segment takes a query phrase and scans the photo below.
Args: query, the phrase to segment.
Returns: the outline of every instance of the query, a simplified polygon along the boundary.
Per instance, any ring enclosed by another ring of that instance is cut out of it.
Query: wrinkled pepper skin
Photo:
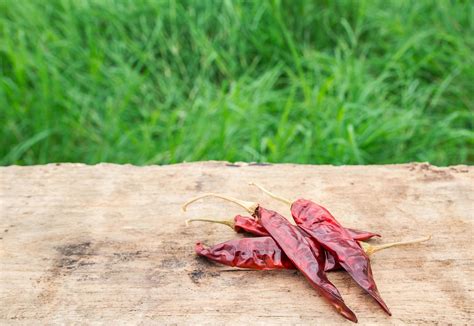
[[[254,235],[261,236],[269,236],[268,232],[265,229],[258,221],[258,220],[252,217],[239,215],[234,216],[234,230],[237,232],[246,232]]]
[[[338,312],[351,321],[357,322],[356,316],[345,304],[338,290],[328,279],[324,271],[325,257],[323,250],[319,252],[315,255],[313,252],[314,248],[310,246],[306,238],[298,228],[290,223],[287,219],[275,212],[259,206],[255,212],[255,217],[257,217],[262,225],[297,268],[307,279],[313,287],[335,307]]]
[[[246,232],[254,235],[261,236],[269,236],[268,232],[264,228],[257,219],[248,216],[236,215],[234,219],[234,228],[236,232]],[[355,240],[360,241],[364,241],[372,238],[373,237],[380,237],[380,235],[378,234],[366,231],[362,231],[354,229],[346,228],[346,229],[353,238]],[[338,270],[342,268],[340,265],[331,253],[326,251],[325,272]],[[310,237],[310,236],[305,233],[305,236]]]
[[[349,232],[337,222],[335,218],[323,207],[311,201],[303,199],[299,199],[292,204],[291,208],[291,212],[296,224],[323,246],[363,289],[369,293],[390,316],[390,311],[380,295],[373,277],[369,258],[357,241],[354,240]]]
[[[294,269],[296,268],[286,255],[272,238],[268,236],[262,237],[235,239],[206,248],[200,243],[196,243],[195,250],[198,255],[206,257],[213,261],[227,266],[245,268],[260,270],[289,269]],[[335,262],[334,257],[325,250],[326,260],[324,270],[328,272],[339,270],[343,268],[339,264]],[[319,244],[313,238],[306,236],[308,242],[312,248],[313,252],[319,254]]]
[[[281,249],[271,237],[243,238],[231,240],[206,248],[200,243],[196,243],[195,250],[198,255],[206,257],[211,260],[232,267],[246,268],[260,270],[291,269],[295,268],[293,264],[284,253]]]
[[[234,218],[234,230],[237,232],[245,232],[259,236],[268,236],[269,234],[257,219],[248,216],[236,215]],[[374,237],[381,237],[381,235],[367,231],[357,230],[358,229],[345,228],[351,235],[354,240],[361,241],[365,241],[370,239]]]
[[[326,272],[333,271],[341,270],[342,268],[338,261],[336,259],[329,251],[325,251],[326,258],[325,265],[325,270]]]

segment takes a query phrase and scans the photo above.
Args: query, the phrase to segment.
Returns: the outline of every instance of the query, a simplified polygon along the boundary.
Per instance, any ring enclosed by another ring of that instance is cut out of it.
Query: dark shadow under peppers
[[[285,218],[276,212],[264,208],[255,203],[242,201],[226,196],[214,194],[206,194],[188,201],[183,207],[183,211],[191,203],[199,199],[212,196],[229,200],[242,206],[254,216],[271,236],[293,264],[297,267],[315,289],[332,304],[341,315],[354,322],[358,322],[355,314],[348,308],[337,289],[328,279],[324,271],[325,257],[324,251],[316,246],[311,246],[302,232]]]

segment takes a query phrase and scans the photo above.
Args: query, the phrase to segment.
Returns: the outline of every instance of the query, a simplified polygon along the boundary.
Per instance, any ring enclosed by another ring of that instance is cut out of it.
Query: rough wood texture
[[[198,202],[185,214],[179,209],[183,201],[202,192],[220,192],[255,201],[287,214],[288,208],[266,197],[247,183],[255,180],[286,197],[295,198],[299,196],[310,198],[328,207],[343,225],[380,232],[384,237],[374,243],[415,238],[429,234],[435,236],[429,243],[383,251],[372,256],[373,270],[380,292],[394,315],[389,317],[343,272],[332,273],[330,277],[363,324],[412,324],[435,323],[472,324],[473,300],[473,167],[460,166],[439,168],[425,164],[378,166],[247,165],[208,162],[165,166],[138,167],[103,164],[92,166],[73,164],[0,168],[0,228],[0,323],[113,323],[168,323],[189,324],[286,323],[349,324],[326,304],[298,272],[278,271],[265,272],[238,270],[213,264],[194,256],[193,248],[197,239],[212,244],[238,236],[225,226],[196,223],[186,229],[185,218],[204,216],[227,218],[243,211],[238,207],[216,199]]]

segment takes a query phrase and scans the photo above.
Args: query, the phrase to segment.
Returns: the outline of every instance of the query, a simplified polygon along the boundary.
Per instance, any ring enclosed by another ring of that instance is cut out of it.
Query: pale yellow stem
[[[182,210],[185,211],[190,204],[200,199],[208,197],[215,197],[230,201],[242,207],[248,211],[249,213],[253,214],[258,207],[257,203],[240,200],[233,197],[219,194],[211,193],[208,193],[201,195],[191,199],[185,203],[182,207]]]
[[[273,193],[268,190],[262,186],[258,184],[251,182],[248,184],[255,186],[265,193],[271,197],[287,204],[291,206],[292,202],[291,200],[284,198]]]
[[[203,222],[207,222],[223,224],[228,226],[233,229],[234,227],[234,222],[230,220],[217,220],[202,218],[195,218],[191,219],[187,219],[185,222],[187,227],[188,225],[189,227],[189,222],[199,221]]]
[[[423,238],[406,241],[397,242],[385,244],[374,246],[364,242],[359,242],[364,250],[369,256],[378,251],[393,247],[398,246],[413,244],[424,242],[430,240],[432,236],[430,235],[428,236]]]

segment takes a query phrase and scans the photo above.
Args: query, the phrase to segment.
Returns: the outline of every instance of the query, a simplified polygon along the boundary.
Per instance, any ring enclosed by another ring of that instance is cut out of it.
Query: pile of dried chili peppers
[[[202,221],[220,223],[230,226],[237,232],[243,232],[257,236],[230,240],[207,248],[199,242],[195,246],[196,253],[218,263],[234,267],[262,270],[285,269],[298,269],[318,292],[344,317],[356,323],[358,318],[347,306],[338,290],[327,278],[326,272],[343,269],[376,301],[387,314],[392,314],[380,295],[372,274],[369,256],[375,252],[389,247],[425,241],[431,237],[409,241],[392,243],[378,246],[373,246],[363,241],[380,236],[379,234],[346,228],[341,225],[327,209],[309,200],[299,199],[293,202],[273,194],[259,185],[253,184],[269,195],[291,206],[291,213],[296,225],[292,224],[283,216],[256,203],[239,200],[228,196],[210,193],[193,198],[183,205],[183,211],[190,203],[205,197],[218,197],[236,203],[247,210],[252,216],[237,215],[232,221],[222,221],[207,219],[192,219],[187,221]]]

